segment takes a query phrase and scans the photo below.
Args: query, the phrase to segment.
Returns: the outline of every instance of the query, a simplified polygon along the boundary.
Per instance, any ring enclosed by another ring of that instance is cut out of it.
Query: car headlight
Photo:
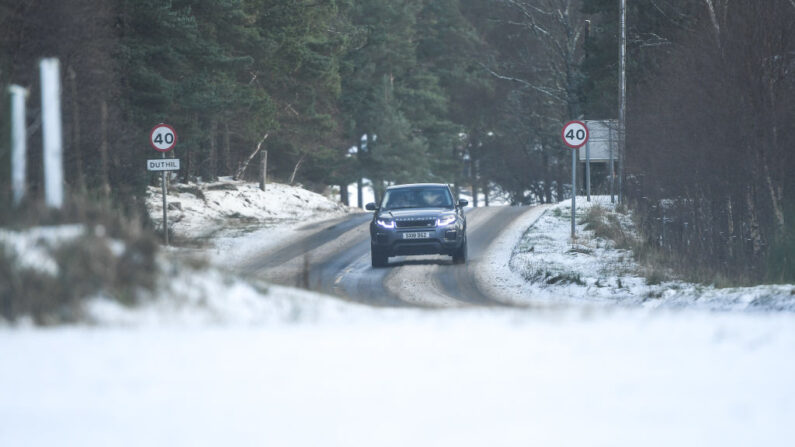
[[[439,217],[436,222],[437,227],[441,227],[450,225],[456,222],[456,215],[445,215]]]
[[[380,227],[387,229],[394,229],[395,227],[395,221],[391,220],[383,219],[377,219],[376,222]]]

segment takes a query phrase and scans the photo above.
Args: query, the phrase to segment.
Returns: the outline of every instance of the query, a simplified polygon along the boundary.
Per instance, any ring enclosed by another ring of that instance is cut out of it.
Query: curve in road
[[[468,229],[469,259],[466,265],[454,265],[449,256],[394,257],[386,268],[374,269],[370,266],[369,228],[370,214],[359,214],[303,228],[307,235],[248,261],[241,269],[245,272],[279,284],[297,286],[337,296],[349,300],[371,305],[395,307],[408,306],[433,307],[492,306],[505,304],[492,297],[479,286],[474,272],[480,267],[481,256],[496,237],[512,222],[531,208],[530,207],[505,207],[472,208],[467,214]]]

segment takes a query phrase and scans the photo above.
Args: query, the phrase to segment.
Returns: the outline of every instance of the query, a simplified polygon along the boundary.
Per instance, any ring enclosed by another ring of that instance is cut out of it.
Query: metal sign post
[[[585,149],[586,153],[586,157],[585,176],[587,201],[590,202],[591,200],[591,167],[590,148],[590,144],[586,142]]]
[[[163,222],[164,242],[167,247],[169,244],[168,224],[167,213],[167,194],[166,175],[166,171],[162,171],[161,174],[162,205],[163,209]],[[165,152],[162,153],[162,158],[165,159]]]
[[[570,121],[564,125],[561,135],[565,145],[572,149],[572,186],[571,209],[571,236],[574,241],[576,237],[576,168],[578,156],[578,149],[587,143],[589,134],[587,126],[582,121]]]
[[[616,202],[615,201],[614,189],[615,177],[614,150],[613,135],[613,128],[611,125],[609,128],[609,164],[610,186],[609,184],[610,192],[611,204]]]
[[[571,151],[572,153],[572,182],[571,205],[571,236],[573,240],[576,238],[576,222],[575,218],[576,214],[576,182],[577,178],[576,171],[578,149],[575,149]]]
[[[162,171],[161,182],[163,217],[163,224],[164,242],[167,247],[169,243],[167,209],[167,183],[166,172],[172,170],[179,170],[179,159],[170,159],[174,161],[166,161],[166,153],[174,148],[177,140],[177,135],[173,127],[162,123],[155,126],[150,133],[150,145],[157,151],[161,152],[162,156],[162,163],[157,163],[158,160],[147,160],[147,169],[151,171]]]

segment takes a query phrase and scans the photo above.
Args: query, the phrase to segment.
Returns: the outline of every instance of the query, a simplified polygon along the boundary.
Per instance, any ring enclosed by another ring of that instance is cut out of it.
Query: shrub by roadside
[[[158,278],[156,259],[159,246],[153,235],[144,229],[140,221],[110,209],[100,200],[93,201],[86,198],[74,198],[60,211],[47,210],[38,204],[26,204],[11,215],[5,215],[3,222],[5,228],[0,229],[0,318],[12,322],[29,317],[37,324],[47,325],[81,320],[81,304],[88,299],[101,296],[113,299],[128,305],[135,303],[141,295],[156,289]]]
[[[37,227],[22,231],[0,230],[0,317],[12,322],[21,317],[31,317],[35,323],[44,325],[79,321],[81,317],[81,302],[99,296],[107,297],[128,305],[134,304],[142,292],[151,291],[156,287],[158,276],[155,259],[157,244],[151,236],[142,234],[123,240],[107,238],[103,226],[65,225],[67,226]]]

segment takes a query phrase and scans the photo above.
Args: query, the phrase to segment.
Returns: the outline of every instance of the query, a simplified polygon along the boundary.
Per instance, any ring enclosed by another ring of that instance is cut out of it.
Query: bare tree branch
[[[233,177],[235,180],[239,180],[250,163],[256,155],[260,150],[262,145],[269,135],[269,133],[265,133],[262,138],[257,145],[255,149],[245,162],[241,165]]]
[[[481,63],[480,62],[481,67],[482,67],[493,76],[499,79],[505,80],[518,83],[523,85],[538,92],[548,96],[562,103],[566,103],[566,100],[560,96],[552,92],[548,89],[543,87],[538,86],[527,81],[522,79],[508,76],[501,75],[488,68],[488,67]]]

